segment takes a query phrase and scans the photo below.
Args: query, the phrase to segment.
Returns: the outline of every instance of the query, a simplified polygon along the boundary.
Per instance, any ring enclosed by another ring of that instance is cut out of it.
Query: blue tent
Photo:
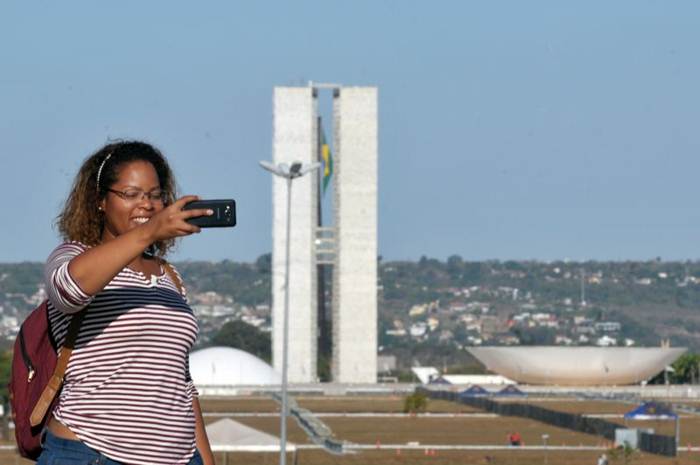
[[[450,385],[448,384],[452,384],[441,376],[440,377],[431,379],[428,384]]]
[[[510,384],[512,385],[508,385],[495,394],[497,395],[495,396],[527,396],[524,392],[517,388],[517,386]]]
[[[478,385],[473,385],[459,394],[460,397],[470,397],[487,396],[491,394],[482,387]]]
[[[675,420],[675,434],[676,446],[677,448],[680,440],[680,424],[679,417],[668,405],[655,402],[644,402],[641,405],[624,415],[625,423],[629,420]]]
[[[624,418],[627,420],[673,420],[678,419],[678,415],[671,410],[670,406],[661,403],[653,402],[645,402],[629,412],[625,413]]]

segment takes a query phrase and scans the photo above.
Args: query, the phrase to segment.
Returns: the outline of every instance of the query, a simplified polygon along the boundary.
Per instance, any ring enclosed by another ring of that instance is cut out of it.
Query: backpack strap
[[[161,264],[171,279],[175,284],[180,294],[184,296],[184,288],[183,283],[181,279],[172,266],[164,259],[160,258]]]
[[[79,332],[80,326],[86,312],[86,310],[82,310],[72,316],[66,336],[58,357],[54,371],[35,406],[30,416],[30,422],[31,426],[36,426],[42,423],[56,396],[62,387],[64,375]]]

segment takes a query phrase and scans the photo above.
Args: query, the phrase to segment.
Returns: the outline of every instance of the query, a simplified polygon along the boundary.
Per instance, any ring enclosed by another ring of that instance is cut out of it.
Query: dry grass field
[[[403,397],[393,396],[376,396],[350,397],[340,396],[336,397],[327,396],[323,397],[299,397],[295,399],[299,406],[310,410],[315,413],[403,413]],[[202,410],[207,412],[246,413],[267,413],[279,411],[279,404],[269,397],[249,397],[245,398],[217,398],[201,399]],[[428,412],[435,413],[473,413],[481,411],[472,407],[442,400],[430,400]]]
[[[569,451],[516,449],[502,450],[485,449],[456,451],[440,450],[426,453],[427,446],[476,445],[504,446],[508,432],[517,431],[522,435],[526,447],[542,445],[542,435],[547,433],[549,446],[580,446],[609,447],[601,438],[554,427],[526,419],[511,417],[484,417],[459,414],[483,413],[474,408],[445,401],[429,400],[427,413],[449,415],[388,416],[362,417],[341,415],[363,413],[396,414],[403,411],[403,397],[357,397],[298,397],[297,404],[315,413],[342,414],[337,416],[321,416],[322,420],[332,429],[336,439],[372,446],[369,450],[338,456],[316,449],[300,449],[294,458],[290,453],[288,463],[302,465],[417,465],[476,464],[520,465],[537,464],[559,465],[594,465],[602,450],[573,450]],[[201,401],[207,424],[225,416],[230,416],[237,421],[274,435],[279,434],[279,418],[271,414],[279,412],[279,406],[274,400],[264,397],[206,398]],[[634,406],[617,402],[537,399],[520,399],[511,401],[527,402],[554,410],[593,415],[621,415]],[[646,454],[635,453],[628,463],[651,465],[681,465],[700,464],[700,452],[681,452],[677,458],[667,458]],[[228,464],[277,464],[279,457],[277,453],[229,453],[227,457],[219,452],[216,463],[222,465],[225,459]],[[700,446],[700,416],[683,416],[681,422],[681,445]],[[672,422],[649,421],[629,423],[630,427],[651,428],[662,434],[673,434]],[[312,444],[294,420],[288,422],[288,440],[303,446]],[[28,465],[33,462],[21,460],[11,452],[1,452],[0,465]],[[414,449],[397,449],[395,445],[405,445],[410,442],[420,444]],[[622,417],[608,419],[624,425]],[[611,460],[611,464],[623,464],[623,459]],[[266,415],[255,416],[258,412]]]
[[[435,451],[434,455],[425,455],[425,449],[396,451],[391,445],[416,442],[422,445],[503,445],[510,430],[520,432],[526,445],[541,445],[543,433],[549,435],[548,444],[552,446],[609,446],[602,438],[554,427],[530,420],[510,417],[480,418],[466,416],[446,417],[419,416],[413,417],[322,417],[323,421],[332,429],[336,438],[359,444],[379,444],[379,449],[363,451],[357,454],[335,456],[319,450],[301,450],[296,454],[298,464],[456,464],[543,464],[545,459],[543,450],[522,450]],[[401,413],[403,408],[403,397],[301,397],[297,399],[299,405],[316,413]],[[208,399],[203,404],[205,410],[232,413],[236,420],[271,434],[279,434],[279,420],[275,417],[237,417],[235,413],[278,412],[278,406],[274,401],[263,398]],[[505,401],[525,402],[555,410],[590,415],[620,415],[607,420],[624,425],[622,415],[634,406],[620,402],[535,399],[514,399]],[[547,452],[547,464],[595,464],[600,451],[551,451]],[[700,464],[700,452],[682,453],[675,459],[637,453],[631,457],[629,463],[644,464]],[[700,417],[687,416],[681,419],[681,444],[700,446]],[[441,400],[429,400],[427,413],[479,413],[477,409]],[[277,454],[231,454],[228,463],[277,463]],[[673,422],[647,421],[628,423],[629,427],[652,428],[662,434],[673,435],[674,428]],[[289,441],[309,445],[309,440],[295,422],[289,421],[288,426]],[[620,457],[610,463],[624,463]]]
[[[542,465],[546,463],[550,465],[595,465],[600,452],[592,451],[570,452],[547,451],[546,458],[544,452],[540,450],[502,451],[468,451],[464,452],[442,451],[433,456],[425,456],[423,451],[404,451],[399,455],[392,451],[368,451],[353,455],[335,456],[317,450],[301,451],[297,454],[297,464],[303,465],[447,465]],[[634,454],[627,463],[631,465],[683,465],[700,464],[700,454],[693,456],[682,455],[677,458],[665,458],[644,454]],[[229,456],[228,464],[248,464],[273,465],[278,463],[279,454],[238,454]],[[623,464],[623,458],[610,461],[611,465]],[[287,462],[291,465],[294,461],[290,453]],[[217,457],[217,464],[222,465],[222,457]]]
[[[296,464],[301,465],[460,465],[542,465],[546,462],[550,465],[595,465],[599,452],[593,451],[570,452],[548,451],[545,459],[545,453],[540,450],[500,451],[439,451],[437,455],[427,456],[422,450],[402,451],[399,455],[394,451],[367,451],[357,454],[335,456],[319,450],[304,450],[297,453]],[[276,465],[279,460],[279,453],[230,453],[226,458],[222,453],[216,454],[217,465],[223,465],[226,459],[228,465]],[[629,461],[629,465],[685,465],[700,464],[700,452],[694,455],[682,454],[676,458],[664,458],[646,454],[635,454]],[[13,453],[0,453],[0,465],[31,465],[35,462],[20,459]],[[294,456],[290,453],[287,460],[288,464],[293,465],[295,461]],[[611,465],[623,464],[622,458],[610,461]]]
[[[336,438],[359,444],[398,444],[417,442],[421,444],[452,445],[466,444],[471,445],[507,445],[507,434],[515,430],[522,435],[525,445],[538,445],[542,443],[541,435],[545,433],[550,434],[549,445],[576,445],[596,446],[601,444],[601,438],[563,429],[551,427],[526,419],[505,417],[487,418],[426,418],[421,416],[413,418],[323,418],[324,422],[332,429]],[[248,417],[235,419],[249,426],[275,435],[279,435],[279,419],[272,417]],[[309,443],[304,432],[291,419],[288,423],[288,435],[290,442]]]

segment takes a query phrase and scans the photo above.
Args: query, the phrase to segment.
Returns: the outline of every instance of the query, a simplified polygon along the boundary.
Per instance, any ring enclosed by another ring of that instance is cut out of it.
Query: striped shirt
[[[56,419],[71,429],[82,442],[114,460],[130,464],[186,464],[195,453],[195,419],[192,403],[197,394],[189,374],[188,355],[197,335],[198,327],[192,311],[168,274],[162,270],[159,276],[148,277],[126,267],[96,296],[86,295],[70,275],[67,268],[70,260],[89,247],[77,242],[67,242],[56,248],[48,258],[45,268],[45,277],[49,298],[49,316],[51,332],[58,346],[63,343],[72,314],[87,308],[65,375],[64,386],[53,414]]]

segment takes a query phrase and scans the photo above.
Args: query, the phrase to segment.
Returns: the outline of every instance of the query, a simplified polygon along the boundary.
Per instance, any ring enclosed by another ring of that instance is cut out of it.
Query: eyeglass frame
[[[140,193],[140,197],[132,199],[129,199],[127,195],[127,191],[120,191],[108,188],[106,190],[117,195],[122,199],[129,202],[134,202],[141,201],[145,198],[152,202],[159,202],[164,204],[167,203],[167,199],[168,193],[160,188],[154,189],[148,192],[146,192],[140,189],[134,189],[129,192],[136,192]],[[153,192],[160,191],[160,195],[153,198]]]

